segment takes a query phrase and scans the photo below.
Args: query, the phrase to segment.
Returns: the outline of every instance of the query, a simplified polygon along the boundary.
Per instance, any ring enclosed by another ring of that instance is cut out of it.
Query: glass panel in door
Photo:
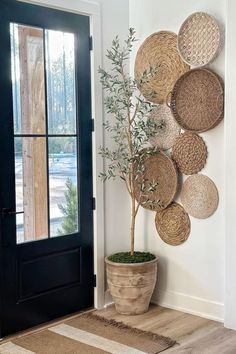
[[[49,184],[50,206],[50,234],[52,237],[62,235],[78,232],[78,206],[77,179],[77,143],[75,137],[49,137]]]
[[[17,242],[20,243],[30,241],[43,239],[48,237],[48,214],[47,191],[47,170],[46,139],[41,137],[15,137],[15,174],[16,196],[16,212],[19,213],[16,218],[17,236]]]
[[[77,168],[78,164],[77,147],[76,97],[75,80],[74,34],[49,30],[11,23],[10,29],[11,37],[11,48],[13,100],[14,113],[15,165],[16,215],[17,243],[21,243],[70,234],[78,232],[78,213]]]
[[[61,32],[60,31],[46,30],[45,33],[45,40],[46,46],[45,50],[46,54],[47,84],[48,92],[52,92],[48,97],[47,107],[48,109],[48,134],[76,134],[76,113],[75,78],[75,58],[74,53],[75,49],[74,38],[74,34]]]

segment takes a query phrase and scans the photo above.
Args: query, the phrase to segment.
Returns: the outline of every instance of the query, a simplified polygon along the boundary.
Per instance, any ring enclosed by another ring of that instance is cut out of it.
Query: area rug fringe
[[[135,334],[140,335],[146,336],[154,341],[162,341],[170,347],[178,343],[174,340],[168,337],[163,336],[152,332],[139,329],[135,327],[132,327],[120,321],[116,321],[112,319],[108,319],[102,316],[93,313],[93,312],[89,312],[87,313],[82,315],[81,317],[83,317],[93,319],[120,329],[123,329],[128,330]]]

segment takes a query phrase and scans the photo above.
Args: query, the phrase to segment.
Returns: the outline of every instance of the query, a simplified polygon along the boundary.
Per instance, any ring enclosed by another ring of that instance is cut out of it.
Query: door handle
[[[7,215],[15,215],[22,214],[25,212],[23,211],[15,211],[11,209],[7,208],[3,208],[1,211],[1,216],[3,216],[3,217]]]
[[[0,212],[0,215],[3,219],[5,216],[12,215],[23,214],[24,212],[25,211],[20,211],[18,212],[12,209],[8,208],[2,208]],[[0,245],[1,247],[5,248],[10,246],[11,245],[10,243],[3,240],[1,240]]]

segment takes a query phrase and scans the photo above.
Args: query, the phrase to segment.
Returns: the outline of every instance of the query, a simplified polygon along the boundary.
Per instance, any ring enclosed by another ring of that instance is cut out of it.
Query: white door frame
[[[102,90],[97,69],[102,63],[102,45],[101,22],[101,12],[100,3],[95,0],[17,0],[21,1],[44,6],[61,10],[90,16],[90,33],[93,38],[93,49],[91,52],[91,73],[92,95],[92,112],[94,120],[95,130],[93,134],[93,192],[96,199],[96,209],[94,212],[94,271],[97,277],[97,285],[94,290],[94,306],[98,309],[103,308],[105,304],[105,298],[104,265],[104,187],[102,182],[97,177],[99,172],[103,171],[104,167],[103,158],[98,153],[99,147],[103,145],[103,115]]]

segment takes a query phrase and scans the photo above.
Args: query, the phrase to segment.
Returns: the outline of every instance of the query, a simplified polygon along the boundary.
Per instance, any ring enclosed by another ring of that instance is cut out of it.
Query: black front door
[[[10,0],[1,0],[0,5],[0,190],[0,277],[0,323],[1,337],[6,335],[93,305],[93,233],[92,188],[91,107],[90,78],[89,17]]]

